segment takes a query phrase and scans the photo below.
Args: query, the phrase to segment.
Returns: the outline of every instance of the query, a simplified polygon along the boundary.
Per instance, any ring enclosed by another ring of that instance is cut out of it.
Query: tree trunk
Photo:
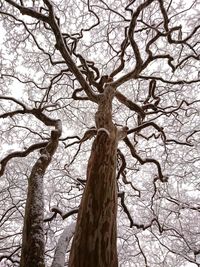
[[[30,266],[28,267],[44,267],[44,254],[43,219],[43,212],[44,208],[43,191],[43,177],[44,173],[42,163],[39,158],[35,164],[33,168],[30,176],[28,182],[28,191],[25,212],[23,235],[22,247],[20,267]]]
[[[116,239],[116,227],[117,205],[116,174],[117,133],[117,129],[112,122],[112,102],[114,91],[112,88],[107,88],[100,100],[98,110],[95,117],[96,118],[97,134],[93,144],[87,171],[87,181],[80,207],[77,222],[74,238],[72,244],[69,262],[69,267],[117,267],[118,265]]]
[[[43,177],[48,166],[51,161],[52,157],[55,152],[58,145],[58,139],[60,135],[59,131],[55,130],[51,132],[51,138],[47,146],[41,151],[41,155],[34,165],[30,176],[28,182],[28,189],[26,205],[25,212],[23,232],[22,243],[22,249],[21,254],[20,267],[44,267],[44,235],[43,228],[44,210],[43,181]]]
[[[64,267],[65,265],[65,258],[67,249],[69,245],[71,239],[74,233],[75,227],[75,223],[73,222],[64,229],[63,232],[60,237],[56,246],[55,252],[54,254],[54,258],[51,267]]]

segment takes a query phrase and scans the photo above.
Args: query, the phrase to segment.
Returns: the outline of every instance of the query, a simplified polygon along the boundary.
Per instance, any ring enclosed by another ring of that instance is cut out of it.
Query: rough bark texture
[[[69,262],[69,267],[118,267],[116,240],[116,225],[117,207],[116,176],[116,164],[117,142],[117,130],[112,121],[112,101],[114,94],[114,89],[108,86],[105,90],[103,95],[100,96],[98,110],[95,117],[97,129],[97,135],[94,141],[88,165],[87,174],[87,181],[80,207],[77,222],[76,228],[71,250]]]
[[[20,267],[44,267],[44,244],[43,221],[44,217],[43,212],[44,212],[43,181],[43,177],[48,166],[51,161],[52,157],[55,152],[58,145],[58,139],[60,135],[59,131],[55,130],[51,132],[51,137],[49,142],[47,146],[41,151],[41,155],[34,165],[30,176],[28,182],[28,189],[24,221],[21,256]]]

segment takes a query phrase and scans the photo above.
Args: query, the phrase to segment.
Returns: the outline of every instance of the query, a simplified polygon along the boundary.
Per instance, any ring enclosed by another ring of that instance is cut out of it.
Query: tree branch
[[[31,145],[29,148],[24,151],[17,151],[12,153],[8,155],[3,159],[0,161],[1,167],[0,172],[0,176],[2,176],[3,175],[7,164],[12,158],[19,157],[24,157],[28,155],[32,152],[36,150],[36,149],[40,149],[44,147],[49,143],[47,142],[41,142],[43,143],[39,143]]]

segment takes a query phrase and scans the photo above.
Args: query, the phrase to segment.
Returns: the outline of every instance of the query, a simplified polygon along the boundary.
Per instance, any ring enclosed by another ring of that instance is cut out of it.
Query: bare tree
[[[71,1],[52,0],[5,0],[0,2],[1,26],[3,35],[1,55],[1,87],[0,104],[1,134],[2,140],[0,193],[2,205],[0,216],[1,237],[0,260],[3,266],[38,267],[47,266],[58,267],[67,266],[71,267],[162,266],[176,266],[181,267],[188,263],[200,267],[199,218],[200,205],[199,188],[199,172],[200,166],[199,149],[200,127],[199,129],[200,95],[199,91],[200,25],[198,20],[200,4],[197,0],[191,2],[174,0],[118,1],[86,0]]]

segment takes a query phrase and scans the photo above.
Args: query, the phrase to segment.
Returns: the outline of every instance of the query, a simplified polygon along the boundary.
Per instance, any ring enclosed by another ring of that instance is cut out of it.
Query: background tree
[[[93,1],[5,0],[0,2],[1,28],[4,37],[1,42],[1,93],[0,97],[1,141],[0,197],[1,201],[0,220],[1,233],[0,262],[2,266],[50,266],[54,267],[71,266],[132,266],[136,267],[145,266],[200,266],[199,219],[200,204],[199,189],[199,140],[200,136],[199,121],[199,85],[200,81],[199,74],[199,11],[200,5],[198,1],[164,1],[160,0],[132,1]],[[69,242],[74,233],[73,241]]]

